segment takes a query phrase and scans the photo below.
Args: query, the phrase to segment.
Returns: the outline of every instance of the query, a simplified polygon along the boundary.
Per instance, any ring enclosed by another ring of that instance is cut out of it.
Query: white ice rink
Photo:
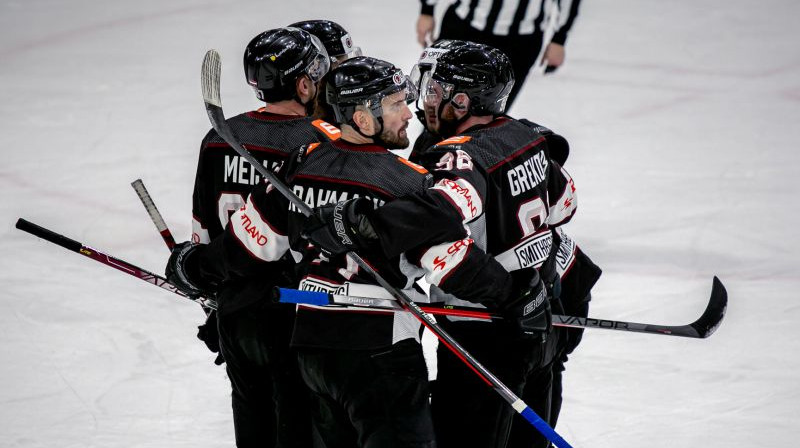
[[[792,0],[586,0],[567,45],[567,64],[552,77],[530,79],[511,114],[550,126],[571,140],[572,152],[568,165],[580,195],[579,212],[567,230],[604,270],[592,303],[592,316],[664,324],[687,324],[703,311],[715,273],[729,290],[729,314],[716,334],[705,340],[590,330],[567,368],[564,408],[557,430],[577,448],[757,447],[790,448],[800,446],[800,306],[798,180],[800,176],[800,2]],[[192,303],[13,228],[20,216],[150,270],[162,272],[168,253],[129,184],[141,177],[179,240],[189,236],[191,197],[199,143],[209,126],[200,93],[200,65],[206,49],[217,48],[223,56],[222,98],[228,116],[259,106],[242,76],[241,53],[256,33],[302,19],[330,18],[347,27],[365,52],[409,69],[419,53],[414,33],[418,1],[235,1],[5,0],[0,3],[0,193],[0,447],[228,447],[234,443],[226,374],[194,335],[203,313]]]

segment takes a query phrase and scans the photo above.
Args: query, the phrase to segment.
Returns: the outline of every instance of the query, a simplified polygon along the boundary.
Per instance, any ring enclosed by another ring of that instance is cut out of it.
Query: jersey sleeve
[[[486,176],[482,168],[473,162],[466,152],[459,150],[428,151],[420,161],[424,166],[431,167],[434,178],[434,184],[426,189],[395,200],[378,209],[370,218],[387,256],[392,257],[421,246],[429,247],[439,244],[461,240],[470,235],[466,225],[482,215],[484,199],[486,192]]]
[[[259,275],[269,271],[271,263],[280,261],[289,249],[289,239],[287,235],[287,200],[270,184],[266,184],[253,189],[245,204],[233,214],[224,232],[201,250],[198,263],[201,274],[204,278],[220,283],[231,279]]]
[[[213,204],[213,198],[209,198],[214,185],[209,183],[213,178],[205,161],[205,152],[206,144],[211,133],[209,133],[202,141],[198,159],[196,176],[194,186],[192,201],[192,242],[197,243],[206,244],[210,242],[210,238],[209,227],[215,223],[216,217],[213,210],[208,210],[207,204]]]
[[[551,161],[551,170],[548,182],[549,213],[546,221],[549,226],[554,227],[565,224],[571,220],[577,209],[577,196],[574,182],[568,172],[556,162]]]
[[[415,260],[417,265],[421,268],[428,283],[438,287],[443,291],[465,300],[495,308],[510,297],[514,290],[512,275],[507,271],[492,257],[479,248],[470,237],[452,242],[447,242],[410,251],[410,260]]]

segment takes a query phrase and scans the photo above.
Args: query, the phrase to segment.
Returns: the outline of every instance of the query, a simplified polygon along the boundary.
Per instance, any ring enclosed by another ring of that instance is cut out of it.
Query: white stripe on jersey
[[[265,261],[275,261],[281,258],[289,248],[289,240],[287,236],[281,234],[274,230],[248,198],[247,202],[236,212],[232,215],[229,223],[235,236],[246,249],[255,257]]]
[[[459,266],[466,256],[474,242],[471,238],[461,240],[442,244],[429,248],[422,256],[420,262],[421,266],[426,272],[426,279],[429,284],[438,286]]]
[[[192,222],[192,242],[202,244],[207,244],[210,242],[210,238],[209,234],[207,230],[197,219],[193,217]]]
[[[431,188],[443,192],[453,203],[463,217],[463,222],[467,223],[475,219],[483,213],[482,202],[480,195],[472,184],[466,180],[461,178],[454,180],[444,178],[439,181]]]
[[[570,175],[561,167],[561,171],[568,182],[558,200],[549,202],[552,204],[549,209],[549,215],[547,219],[547,224],[554,226],[559,225],[569,220],[575,212],[577,207],[577,197],[574,183]]]

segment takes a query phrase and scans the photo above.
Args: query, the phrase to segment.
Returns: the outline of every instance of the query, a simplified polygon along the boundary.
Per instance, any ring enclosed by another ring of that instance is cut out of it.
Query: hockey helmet
[[[417,97],[417,91],[410,79],[398,68],[388,62],[371,57],[359,56],[345,61],[340,65],[331,71],[327,78],[326,87],[326,101],[332,111],[337,124],[352,124],[352,118],[357,106],[365,106],[382,124],[382,98],[400,92],[405,92],[405,103],[412,103]]]
[[[510,61],[504,53],[490,46],[466,41],[453,41],[448,44],[449,48],[437,57],[428,71],[422,74],[419,82],[420,96],[424,101],[440,102],[450,101],[459,93],[465,93],[470,99],[469,112],[473,115],[498,115],[504,112],[509,94],[514,84],[514,76]]]
[[[243,58],[245,75],[248,83],[252,86],[258,98],[266,102],[274,102],[293,98],[296,94],[296,80],[306,74],[316,84],[330,69],[330,60],[324,46],[319,38],[299,28],[287,27],[270,30],[257,35],[247,46]]]
[[[302,29],[319,38],[326,50],[331,60],[331,64],[334,65],[350,58],[363,55],[360,47],[354,46],[351,36],[342,26],[335,22],[327,20],[310,20],[293,23],[289,26]]]

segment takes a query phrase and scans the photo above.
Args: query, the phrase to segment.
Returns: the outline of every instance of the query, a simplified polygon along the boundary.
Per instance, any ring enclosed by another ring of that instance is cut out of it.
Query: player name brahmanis
[[[362,197],[356,193],[335,191],[326,189],[302,186],[303,185],[293,185],[293,192],[306,203],[309,207],[313,208],[345,201],[352,198]],[[382,206],[385,202],[384,200],[367,196],[363,196],[373,202],[375,208]],[[289,211],[300,212],[294,203],[290,203]]]

